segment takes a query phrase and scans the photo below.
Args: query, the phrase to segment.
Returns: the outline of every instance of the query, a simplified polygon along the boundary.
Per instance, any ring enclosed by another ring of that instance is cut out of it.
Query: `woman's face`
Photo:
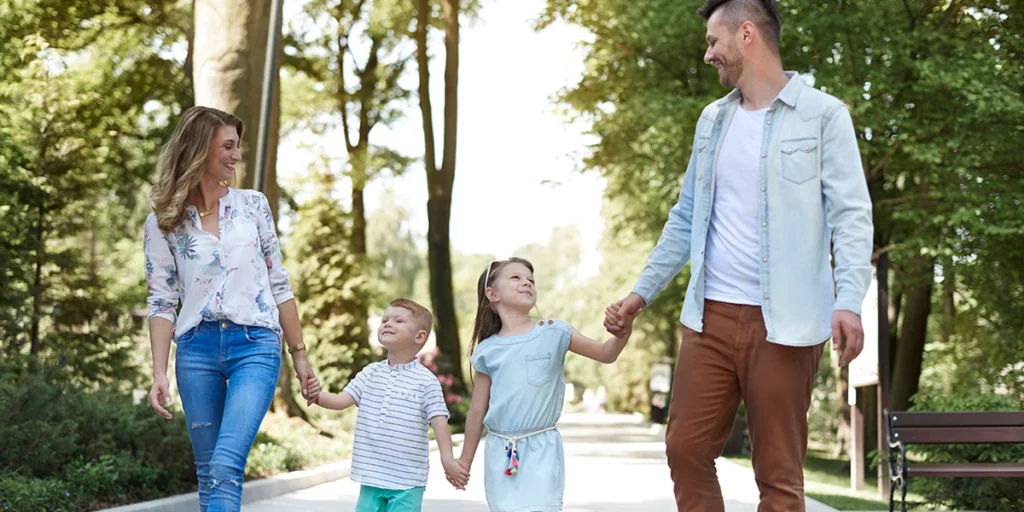
[[[206,175],[212,178],[217,182],[228,181],[234,182],[235,166],[241,159],[240,146],[240,138],[234,126],[221,126],[214,135],[210,148],[207,162]]]

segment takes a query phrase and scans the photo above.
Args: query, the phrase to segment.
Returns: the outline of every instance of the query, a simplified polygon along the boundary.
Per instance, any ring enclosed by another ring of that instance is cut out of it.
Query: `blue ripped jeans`
[[[207,321],[185,333],[177,341],[176,360],[176,379],[193,448],[197,471],[201,512],[241,511],[243,475],[247,457],[260,425],[268,410],[276,389],[281,361],[280,337],[271,329],[238,325],[227,321],[217,322]]]

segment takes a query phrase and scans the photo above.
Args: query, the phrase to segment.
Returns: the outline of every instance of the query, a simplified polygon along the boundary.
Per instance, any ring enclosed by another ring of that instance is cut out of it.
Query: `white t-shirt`
[[[705,256],[705,298],[734,304],[761,305],[760,276],[760,249],[758,223],[760,153],[767,109],[751,112],[737,107],[722,144],[717,164],[715,188]]]
[[[416,360],[406,364],[392,366],[385,360],[367,365],[343,390],[354,398],[359,409],[355,429],[351,470],[351,479],[365,485],[386,489],[401,490],[423,486],[427,484],[429,453],[428,426],[434,416],[449,416],[438,378]]]

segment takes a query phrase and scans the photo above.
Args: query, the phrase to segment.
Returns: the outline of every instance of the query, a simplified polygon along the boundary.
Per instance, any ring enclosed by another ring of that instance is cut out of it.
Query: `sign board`
[[[854,393],[855,388],[864,386],[875,385],[879,383],[879,307],[879,295],[877,276],[877,269],[873,269],[871,282],[862,305],[861,317],[864,335],[864,347],[859,356],[849,364],[849,376],[850,394]]]

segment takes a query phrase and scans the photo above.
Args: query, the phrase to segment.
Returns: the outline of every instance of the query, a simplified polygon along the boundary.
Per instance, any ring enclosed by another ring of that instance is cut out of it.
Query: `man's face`
[[[723,22],[722,17],[723,10],[721,9],[712,14],[707,23],[707,37],[708,47],[704,59],[706,63],[713,65],[717,68],[720,82],[724,87],[731,88],[737,87],[743,71],[744,58],[737,46],[740,30],[730,30],[728,24]]]

